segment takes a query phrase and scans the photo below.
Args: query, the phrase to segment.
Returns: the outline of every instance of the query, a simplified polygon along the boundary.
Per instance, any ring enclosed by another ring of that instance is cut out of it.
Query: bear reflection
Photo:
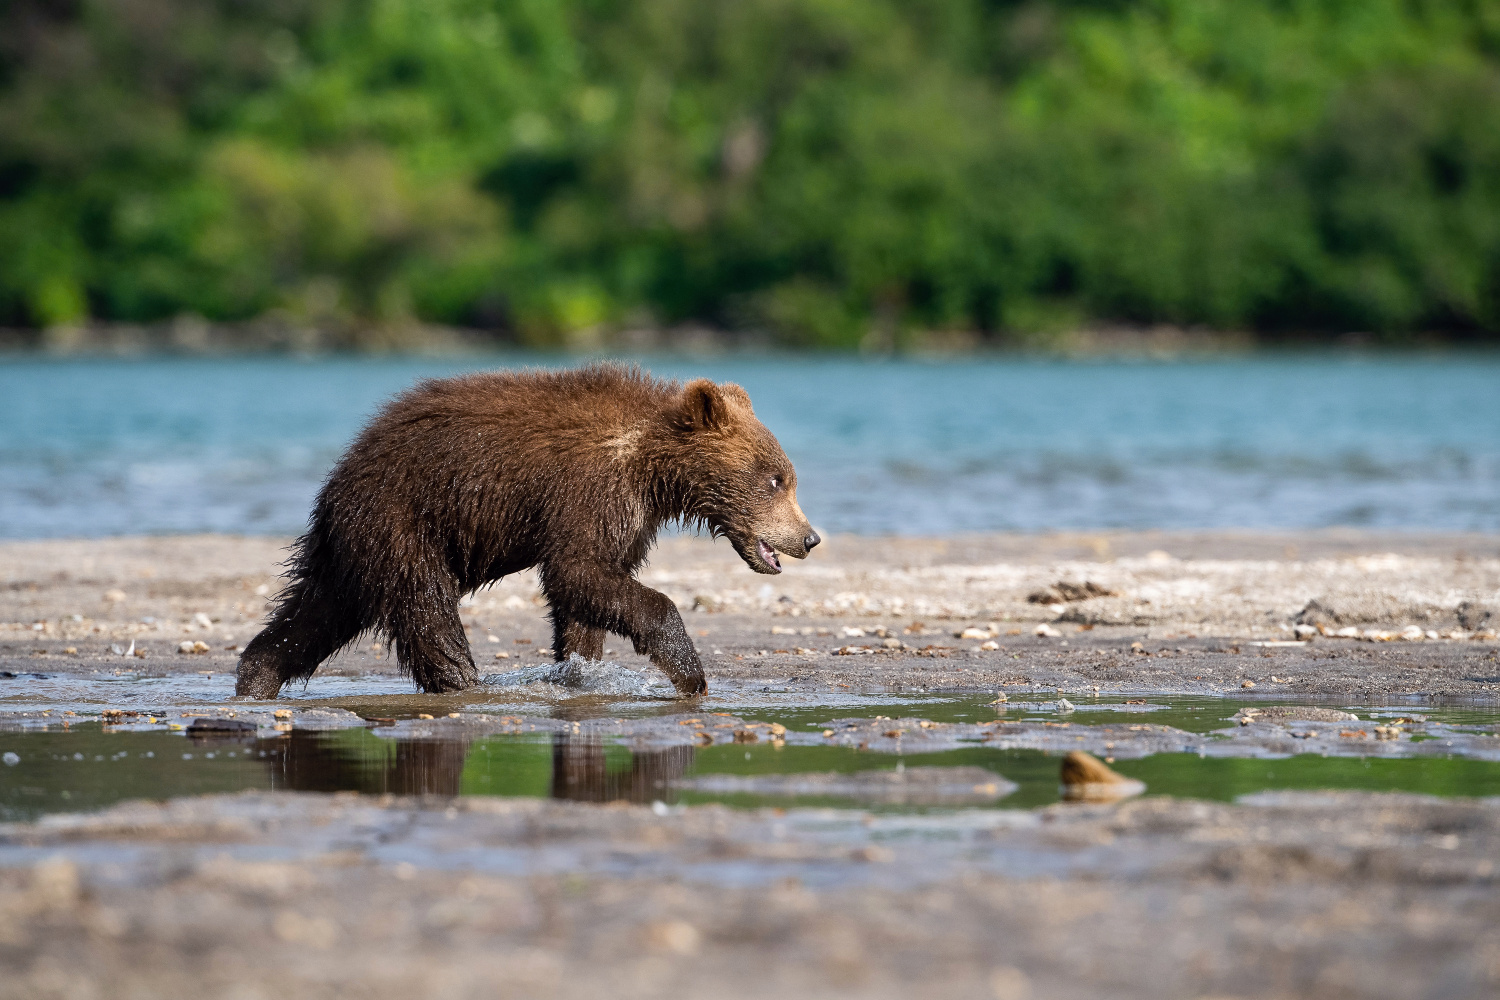
[[[629,768],[608,770],[604,743],[562,733],[554,736],[551,796],[560,799],[591,802],[626,801],[640,803],[656,800],[670,800],[673,782],[684,775],[693,761],[694,748],[688,745],[654,750],[632,751]]]
[[[373,794],[456,796],[460,793],[465,764],[474,740],[390,740],[383,754],[353,753],[325,734],[301,731],[274,739],[255,741],[254,751],[263,753],[273,789],[327,792],[350,791]],[[549,794],[558,799],[595,802],[617,801],[646,802],[670,797],[672,783],[686,772],[694,759],[692,746],[632,752],[628,767],[609,768],[603,742],[568,734],[555,734],[552,741],[552,764]]]

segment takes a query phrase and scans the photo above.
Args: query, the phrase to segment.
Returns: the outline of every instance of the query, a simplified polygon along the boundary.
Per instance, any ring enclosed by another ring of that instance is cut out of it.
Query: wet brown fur
[[[421,383],[392,402],[365,429],[337,465],[317,497],[309,530],[294,546],[289,580],[264,630],[247,645],[239,664],[237,694],[272,698],[288,681],[310,677],[321,662],[369,629],[390,638],[402,666],[426,692],[456,691],[479,680],[458,612],[462,595],[524,569],[537,566],[553,620],[555,657],[601,657],[606,630],[628,637],[687,695],[706,689],[701,663],[672,601],[633,578],[663,524],[673,521],[700,526],[727,538],[753,570],[778,573],[774,555],[767,562],[758,544],[801,559],[818,540],[795,501],[796,474],[775,438],[756,418],[743,388],[698,379],[685,386],[652,378],[638,369],[601,365],[563,372],[492,372]]]

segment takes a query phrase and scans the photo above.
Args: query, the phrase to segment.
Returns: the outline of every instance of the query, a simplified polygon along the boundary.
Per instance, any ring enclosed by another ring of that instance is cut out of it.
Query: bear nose
[[[804,540],[805,548],[809,551],[819,544],[821,540],[820,536],[815,532],[810,532]]]

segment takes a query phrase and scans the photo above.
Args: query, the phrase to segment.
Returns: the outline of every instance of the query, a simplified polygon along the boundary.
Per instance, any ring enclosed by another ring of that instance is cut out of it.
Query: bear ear
[[[679,421],[685,428],[695,430],[708,430],[722,428],[728,416],[726,402],[718,386],[708,379],[697,379],[687,384],[683,390]]]
[[[753,408],[749,395],[742,387],[735,383],[723,383],[718,387],[725,400],[741,409],[746,413],[753,414]]]

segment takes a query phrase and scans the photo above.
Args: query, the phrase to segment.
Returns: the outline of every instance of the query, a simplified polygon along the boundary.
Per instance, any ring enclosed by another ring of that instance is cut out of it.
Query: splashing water
[[[575,653],[565,662],[538,665],[486,676],[482,683],[489,688],[525,688],[531,693],[543,696],[564,697],[586,694],[621,696],[655,696],[672,693],[670,685],[652,676],[626,667],[613,661],[586,659]]]

